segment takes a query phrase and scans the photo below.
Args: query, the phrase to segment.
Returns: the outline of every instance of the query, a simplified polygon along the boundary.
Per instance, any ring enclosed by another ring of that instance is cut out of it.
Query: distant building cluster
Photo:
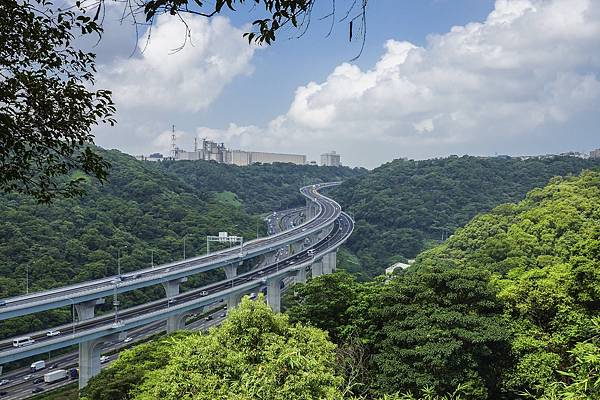
[[[299,165],[307,165],[307,159],[306,155],[248,151],[242,150],[229,150],[223,143],[219,143],[203,139],[199,142],[195,139],[193,151],[187,151],[176,146],[174,132],[171,139],[171,153],[167,158],[159,153],[154,153],[147,156],[141,156],[135,157],[141,160],[148,161],[154,161],[173,160],[177,161],[186,160],[202,160],[241,166],[245,166],[257,163],[291,163]],[[334,151],[321,155],[321,165],[330,166],[340,166],[340,155]],[[313,161],[308,164],[317,164]]]
[[[341,156],[334,151],[329,152],[331,153],[325,153],[321,155],[321,165],[324,166],[332,166],[337,167],[341,166],[340,157]]]

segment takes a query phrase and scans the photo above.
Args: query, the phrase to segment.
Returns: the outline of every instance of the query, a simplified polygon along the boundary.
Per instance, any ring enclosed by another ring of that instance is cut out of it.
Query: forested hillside
[[[0,256],[3,261],[0,265],[0,298],[23,294],[26,290],[35,291],[116,274],[119,254],[123,273],[146,267],[182,258],[184,237],[187,257],[205,253],[206,235],[213,235],[222,230],[250,239],[255,237],[257,229],[264,235],[264,221],[255,214],[305,204],[298,190],[302,185],[343,179],[367,172],[361,169],[331,168],[285,164],[239,167],[209,162],[181,162],[161,163],[141,162],[119,151],[99,150],[111,164],[109,183],[101,185],[88,179],[84,186],[87,193],[82,198],[57,200],[52,205],[41,205],[22,195],[0,194]],[[68,322],[71,317],[69,310],[64,309],[5,321],[0,329],[0,338]],[[159,286],[124,295],[122,300],[125,307],[165,295]],[[217,276],[215,272],[192,277],[184,286],[195,286]],[[103,309],[111,309],[108,303]]]
[[[419,252],[438,243],[479,213],[488,211],[499,204],[521,200],[529,190],[546,185],[551,177],[580,173],[583,169],[598,168],[600,160],[588,160],[572,157],[556,157],[524,160],[513,158],[483,158],[464,156],[418,161],[395,160],[379,167],[365,175],[347,179],[340,187],[333,190],[332,194],[346,210],[353,212],[357,222],[355,230],[347,245],[359,258],[367,277],[382,273],[384,268],[393,262],[415,257]]]
[[[179,177],[185,182],[200,190],[218,193],[234,193],[241,201],[247,212],[254,213],[262,213],[294,207],[304,204],[304,198],[299,192],[299,188],[306,185],[323,182],[347,180],[352,177],[365,175],[368,171],[362,168],[334,167],[324,167],[312,165],[296,165],[283,163],[243,166],[228,165],[211,162],[179,161],[175,162],[164,162],[159,165]]]
[[[118,251],[123,272],[151,266],[152,257],[157,264],[183,258],[183,238],[186,237],[186,257],[205,253],[205,236],[223,230],[251,238],[255,236],[257,224],[262,229],[264,223],[257,217],[252,217],[241,207],[226,203],[204,189],[194,187],[153,163],[141,162],[117,151],[101,151],[112,164],[108,184],[102,185],[89,181],[85,185],[87,192],[81,199],[59,200],[51,205],[40,205],[24,196],[4,194],[0,196],[0,298],[26,293],[26,279],[28,270],[30,292],[85,280],[116,274]],[[5,337],[21,332],[38,330],[70,320],[70,310],[56,310],[46,313],[4,321],[0,330],[0,337]],[[124,296],[124,306],[152,297],[164,295],[160,286]],[[198,284],[200,279],[209,279],[210,273],[189,280],[188,285]]]
[[[598,399],[600,393],[600,173],[587,171],[579,177],[556,178],[545,188],[532,190],[521,203],[502,205],[475,219],[457,232],[445,243],[420,255],[415,264],[385,283],[379,280],[361,284],[352,277],[343,273],[320,277],[296,288],[286,299],[287,311],[293,320],[325,329],[345,353],[356,359],[353,371],[359,371],[356,390],[370,398],[375,394],[402,392],[443,395],[458,392],[463,399]]]

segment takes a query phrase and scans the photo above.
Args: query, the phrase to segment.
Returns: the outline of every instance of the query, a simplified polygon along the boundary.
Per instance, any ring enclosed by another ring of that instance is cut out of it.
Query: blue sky
[[[98,86],[111,88],[119,111],[117,128],[102,127],[96,130],[98,144],[137,155],[168,150],[169,127],[175,123],[180,146],[191,149],[194,137],[206,137],[225,142],[230,148],[303,153],[316,160],[321,152],[336,149],[346,164],[373,167],[398,157],[425,158],[457,154],[535,154],[599,148],[598,131],[600,31],[600,3],[593,0],[370,0],[365,48],[359,60],[349,62],[359,52],[360,40],[349,44],[347,23],[335,23],[332,36],[326,37],[331,22],[318,20],[329,11],[330,2],[319,1],[309,31],[297,40],[295,31],[282,32],[273,46],[262,48],[251,47],[240,37],[257,13],[244,8],[212,20],[189,17],[193,44],[172,55],[182,39],[181,23],[165,16],[156,22],[146,52],[130,54],[135,47],[135,35],[130,25],[118,25],[118,4],[108,9],[103,40],[95,49],[99,58]],[[349,3],[337,0],[338,9]]]

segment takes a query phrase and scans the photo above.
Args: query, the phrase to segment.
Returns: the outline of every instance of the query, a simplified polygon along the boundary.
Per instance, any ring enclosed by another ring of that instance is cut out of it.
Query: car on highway
[[[204,290],[200,292],[200,295],[203,296],[207,296],[209,293],[206,291]]]
[[[60,364],[57,362],[52,364],[51,364],[49,368],[49,369],[53,369],[59,367]]]
[[[134,339],[131,337],[127,337],[124,339],[124,343],[129,343]]]
[[[27,380],[31,379],[32,376],[33,375],[29,374],[23,377],[23,380],[27,381]]]
[[[43,389],[45,388],[39,387],[34,387],[31,392],[34,393],[39,393],[45,390]]]
[[[100,357],[100,363],[104,363],[109,361],[110,360],[109,356],[104,355]]]
[[[53,330],[51,329],[47,331],[46,335],[47,337],[51,337],[59,335],[62,332],[59,330]]]
[[[211,315],[209,315],[205,317],[205,321],[209,321],[213,319],[213,316]]]
[[[8,392],[4,391],[0,391],[0,397],[4,397],[4,396],[8,395]]]
[[[6,301],[2,300],[0,300],[0,307],[6,306]]]
[[[224,312],[220,314],[220,318],[225,318],[226,316],[226,312]]]
[[[44,378],[42,377],[38,377],[33,380],[33,384],[37,384],[44,383]]]
[[[7,379],[2,379],[4,380],[0,380],[0,386],[6,385],[7,384],[11,382],[11,381]]]

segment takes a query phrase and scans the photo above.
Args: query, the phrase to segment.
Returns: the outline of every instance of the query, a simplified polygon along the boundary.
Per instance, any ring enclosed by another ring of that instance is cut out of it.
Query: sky
[[[121,22],[122,4],[109,2],[104,20],[105,33],[99,43],[81,42],[82,46],[97,53],[98,70],[95,86],[112,90],[117,109],[117,125],[95,127],[96,143],[106,148],[115,148],[134,155],[169,151],[171,125],[175,125],[178,146],[191,151],[195,137],[224,142],[229,149],[307,154],[309,160],[319,160],[319,154],[336,149],[345,165],[372,168],[397,158],[422,159],[452,155],[537,154],[585,151],[600,147],[600,0],[371,0],[368,6],[365,48],[357,60],[361,43],[359,34],[349,43],[347,22],[338,22],[350,0],[337,0],[337,17],[330,36],[331,20],[321,18],[330,12],[331,1],[318,0],[309,29],[301,38],[295,30],[282,31],[273,46],[250,45],[242,36],[254,19],[261,16],[257,9],[244,8],[209,19],[190,15],[184,18],[192,33],[185,41],[185,28],[179,19],[164,14],[153,23],[149,40],[143,28],[137,34],[129,21]]]

